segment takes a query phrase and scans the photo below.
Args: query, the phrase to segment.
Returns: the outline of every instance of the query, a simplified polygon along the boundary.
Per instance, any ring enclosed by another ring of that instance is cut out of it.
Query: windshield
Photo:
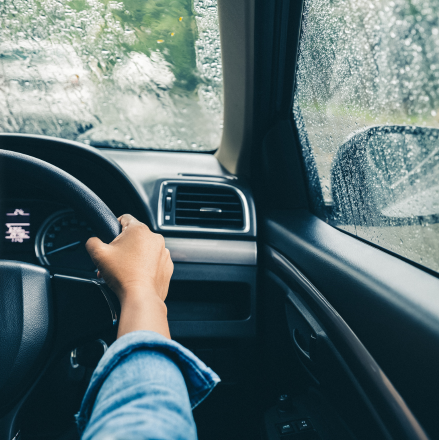
[[[60,137],[102,147],[208,151],[218,148],[222,130],[222,73],[216,0],[130,0],[118,1],[96,0],[5,0],[0,3],[0,132],[38,134]]]

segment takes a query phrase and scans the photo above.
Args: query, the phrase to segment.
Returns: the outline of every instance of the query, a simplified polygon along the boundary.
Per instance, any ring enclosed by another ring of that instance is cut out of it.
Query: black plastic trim
[[[304,274],[343,318],[385,372],[429,435],[436,439],[439,434],[439,424],[437,418],[439,407],[439,383],[436,378],[439,367],[439,296],[439,279],[416,267],[346,234],[330,226],[306,210],[274,211],[260,224],[263,241],[282,254]]]
[[[385,415],[390,419],[391,427],[387,427],[399,440],[408,439],[428,439],[423,430],[403,400],[374,359],[343,319],[320,292],[293,264],[277,251],[267,245],[265,252],[272,263],[285,274],[300,285],[310,297],[316,308],[324,315],[323,320],[328,328],[342,340],[345,350],[354,358],[357,372],[356,378],[362,381],[368,396],[375,406],[380,408],[380,415]],[[388,424],[390,420],[383,420],[384,424]]]
[[[217,338],[238,339],[243,338],[247,339],[254,338],[256,334],[256,267],[246,266],[219,265],[207,264],[192,264],[176,263],[174,266],[174,272],[172,280],[187,281],[231,282],[241,282],[250,285],[250,314],[247,319],[226,321],[183,321],[171,320],[169,324],[172,337],[179,339],[185,338],[202,339]],[[166,300],[172,302],[172,291]]]

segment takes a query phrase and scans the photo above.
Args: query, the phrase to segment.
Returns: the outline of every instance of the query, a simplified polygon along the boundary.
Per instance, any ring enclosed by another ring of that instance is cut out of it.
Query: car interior
[[[221,382],[193,412],[200,440],[250,440],[439,439],[439,149],[438,144],[439,80],[436,67],[439,8],[433,1],[249,0],[203,0],[217,14],[221,53],[222,102],[221,138],[212,149],[157,148],[85,142],[87,130],[76,138],[37,130],[34,125],[10,125],[0,133],[0,212],[4,226],[0,254],[0,440],[78,440],[74,419],[97,363],[116,337],[120,307],[114,294],[98,277],[83,244],[92,234],[109,243],[120,233],[117,217],[127,212],[164,237],[175,267],[166,301],[171,337],[192,351],[221,377]],[[17,15],[0,8],[11,30]],[[114,9],[136,2],[104,2]],[[365,117],[358,104],[366,102],[372,110]],[[4,95],[7,68],[0,72]],[[379,105],[387,111],[381,120],[377,115]],[[395,63],[395,75],[383,76]],[[362,83],[356,79],[366,71],[370,73]],[[1,33],[0,48],[9,36]],[[3,119],[13,120],[12,109]]]

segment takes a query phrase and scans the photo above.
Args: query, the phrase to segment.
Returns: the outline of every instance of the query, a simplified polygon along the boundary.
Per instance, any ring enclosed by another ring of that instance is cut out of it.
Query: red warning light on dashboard
[[[5,239],[13,243],[22,243],[30,239],[30,214],[28,210],[22,209],[11,209],[7,210],[6,215],[5,224],[6,228]]]

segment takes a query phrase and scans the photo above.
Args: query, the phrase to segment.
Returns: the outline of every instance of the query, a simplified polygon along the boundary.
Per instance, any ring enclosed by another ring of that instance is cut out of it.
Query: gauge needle
[[[74,246],[81,243],[81,241],[77,241],[77,242],[72,243],[56,249],[49,252],[46,252],[46,255],[49,255],[63,250]]]

